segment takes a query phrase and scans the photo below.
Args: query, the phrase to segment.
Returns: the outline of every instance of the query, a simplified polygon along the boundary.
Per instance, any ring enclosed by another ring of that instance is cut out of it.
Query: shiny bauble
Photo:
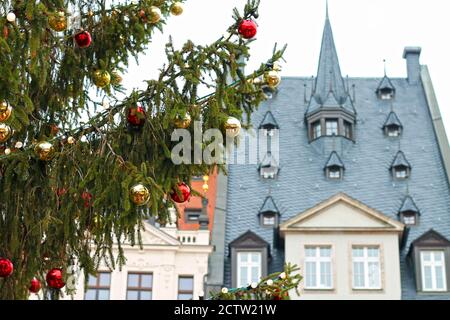
[[[37,278],[33,278],[31,281],[31,283],[29,289],[30,293],[32,293],[36,294],[40,291],[41,287],[41,283]]]
[[[152,24],[158,23],[161,19],[162,14],[160,9],[158,7],[152,6],[150,10],[150,20]]]
[[[94,83],[97,87],[102,88],[103,88],[109,85],[111,81],[111,78],[110,73],[104,70],[96,70],[94,73]]]
[[[179,183],[176,188],[177,189],[174,188],[170,194],[172,200],[177,203],[183,203],[189,201],[191,196],[191,190],[189,186],[187,184],[183,183]]]
[[[136,107],[131,107],[128,111],[127,120],[130,125],[137,127],[142,127],[145,123],[145,111],[143,107],[142,106],[138,106]]]
[[[274,70],[267,72],[265,75],[265,80],[268,86],[272,87],[270,88],[274,88],[278,87],[281,82],[281,78],[279,72],[278,72]]]
[[[0,122],[4,122],[7,120],[8,120],[12,113],[12,107],[5,101],[1,101],[0,104]]]
[[[67,143],[70,144],[75,144],[76,140],[74,137],[71,136],[67,138]]]
[[[241,128],[241,124],[239,120],[233,117],[229,117],[226,121],[224,125],[224,127],[226,131],[226,135],[229,137],[234,138],[238,136],[240,132]]]
[[[16,18],[16,16],[14,12],[10,12],[9,14],[8,12],[6,19],[7,17],[7,21],[11,23],[15,22]]]
[[[74,40],[78,47],[82,48],[86,48],[90,46],[92,42],[92,38],[89,32],[87,31],[82,30],[74,35]]]
[[[59,289],[64,288],[65,284],[63,280],[63,274],[62,270],[58,268],[54,268],[49,271],[46,276],[46,281],[48,286],[53,289]]]
[[[184,10],[183,4],[180,2],[177,2],[173,3],[170,9],[171,14],[175,16],[178,16],[182,14]]]
[[[59,11],[61,12],[54,13],[50,15],[48,19],[49,25],[54,31],[61,32],[67,29],[67,19],[65,14],[63,11]]]
[[[116,71],[112,71],[114,72],[111,72],[111,84],[115,86],[120,85],[122,83],[123,79],[121,75]]]
[[[147,204],[150,199],[150,193],[148,189],[148,188],[141,184],[135,184],[130,190],[130,198],[133,203],[137,206],[142,206],[146,204]]]
[[[48,161],[52,159],[54,155],[55,151],[54,147],[53,146],[50,142],[42,141],[44,142],[40,142],[36,145],[34,150],[39,159],[43,161]]]
[[[257,33],[257,27],[256,23],[252,20],[248,19],[250,20],[243,20],[240,24],[238,30],[239,34],[244,38],[246,39],[250,39],[254,37]]]
[[[11,136],[12,135],[12,131],[11,127],[3,123],[0,123],[0,143],[6,142]]]
[[[176,128],[181,129],[185,129],[189,127],[191,123],[191,116],[187,112],[184,116],[178,115],[174,121]]]
[[[0,258],[0,278],[5,278],[10,276],[13,272],[14,268],[12,262],[8,259],[4,258]]]

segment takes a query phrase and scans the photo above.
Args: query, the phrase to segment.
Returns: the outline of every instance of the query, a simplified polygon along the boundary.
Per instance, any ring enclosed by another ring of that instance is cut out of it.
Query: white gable
[[[180,245],[179,241],[163,231],[145,222],[145,230],[141,232],[143,245]]]
[[[393,227],[387,223],[368,214],[362,210],[346,203],[341,200],[322,210],[317,212],[304,220],[292,225],[293,229],[300,227],[305,228],[380,228]]]

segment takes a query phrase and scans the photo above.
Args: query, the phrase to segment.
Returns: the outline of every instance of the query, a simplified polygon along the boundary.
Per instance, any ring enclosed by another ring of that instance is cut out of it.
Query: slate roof
[[[420,295],[416,293],[414,272],[405,259],[411,243],[432,228],[450,240],[450,191],[424,90],[422,84],[410,82],[405,78],[392,78],[391,82],[396,88],[396,114],[403,122],[403,136],[393,139],[385,136],[381,129],[391,111],[390,106],[373,94],[380,82],[382,77],[348,78],[350,86],[355,85],[357,120],[354,130],[355,142],[344,139],[335,140],[330,137],[323,137],[310,144],[304,118],[313,87],[310,77],[284,77],[274,98],[263,103],[250,119],[256,126],[261,123],[267,111],[271,110],[280,127],[278,161],[283,170],[275,180],[262,181],[256,169],[258,165],[228,165],[227,208],[225,238],[225,248],[232,241],[250,229],[270,244],[272,255],[268,273],[282,270],[284,262],[284,250],[277,245],[277,232],[260,226],[257,216],[263,202],[269,192],[277,201],[278,207],[282,215],[281,222],[293,217],[338,193],[343,192],[394,219],[398,219],[398,211],[408,193],[414,198],[421,211],[420,225],[410,228],[409,235],[401,252],[402,294],[403,299],[449,299],[450,295]],[[330,41],[331,27],[327,18],[324,34],[327,38],[320,59],[335,71],[331,75],[335,86],[341,93],[344,89],[340,78],[336,77],[340,73],[334,44]],[[403,151],[414,165],[414,174],[406,181],[394,181],[389,171],[393,159],[398,151],[400,140]],[[323,167],[332,151],[337,151],[346,166],[346,177],[337,184],[327,180],[323,172]],[[225,286],[231,286],[231,267],[229,257],[225,262]],[[325,78],[324,83],[329,82],[330,72],[319,69],[319,78]],[[318,87],[315,91],[321,93],[329,88]]]
[[[324,168],[324,169],[334,167],[339,167],[345,169],[344,163],[343,163],[338,154],[334,151],[333,151],[330,156]]]

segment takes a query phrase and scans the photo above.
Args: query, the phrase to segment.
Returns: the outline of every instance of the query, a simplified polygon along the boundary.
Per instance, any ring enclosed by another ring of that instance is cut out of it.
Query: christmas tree
[[[120,245],[125,242],[139,245],[143,221],[153,215],[162,225],[169,221],[168,209],[189,196],[191,177],[206,174],[217,164],[174,164],[171,159],[171,134],[175,128],[193,129],[193,121],[201,121],[202,128],[236,129],[245,116],[249,116],[265,97],[262,86],[274,87],[280,82],[275,63],[282,58],[284,49],[278,50],[257,70],[246,74],[242,71],[249,56],[249,46],[256,33],[259,1],[249,0],[242,12],[234,11],[234,21],[225,34],[212,44],[200,46],[188,41],[178,50],[170,41],[166,46],[166,60],[157,79],[147,81],[147,89],[126,94],[120,83],[131,58],[137,59],[148,47],[155,32],[163,32],[163,27],[183,11],[184,1],[172,0],[106,1],[62,0],[7,0],[0,3],[0,155],[0,299],[26,299],[41,288],[56,297],[69,277],[68,266],[75,264],[87,274],[95,272],[101,260],[107,261],[112,269],[127,262]],[[210,94],[200,97],[199,91],[209,88]],[[118,245],[118,256],[113,255],[113,245]]]

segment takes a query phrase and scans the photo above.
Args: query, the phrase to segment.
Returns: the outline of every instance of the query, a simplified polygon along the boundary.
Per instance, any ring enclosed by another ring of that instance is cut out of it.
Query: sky
[[[428,65],[448,136],[450,132],[450,91],[447,83],[450,72],[450,39],[444,30],[450,30],[450,20],[447,15],[450,10],[450,0],[329,0],[329,13],[343,76],[358,77],[383,77],[385,60],[388,76],[395,77],[406,77],[406,62],[402,57],[404,46],[422,46],[421,64]],[[271,57],[274,44],[288,45],[284,58],[282,76],[309,76],[316,75],[325,16],[325,0],[261,0],[257,40],[251,46],[251,56],[247,68],[249,73]],[[164,46],[171,34],[177,49],[189,39],[198,44],[206,45],[218,39],[232,23],[232,9],[236,7],[242,10],[247,0],[186,0],[184,13],[180,16],[168,18],[163,34],[157,31],[147,51],[139,58],[139,65],[132,63],[124,77],[124,87],[145,89],[144,80],[156,78],[165,60]]]

